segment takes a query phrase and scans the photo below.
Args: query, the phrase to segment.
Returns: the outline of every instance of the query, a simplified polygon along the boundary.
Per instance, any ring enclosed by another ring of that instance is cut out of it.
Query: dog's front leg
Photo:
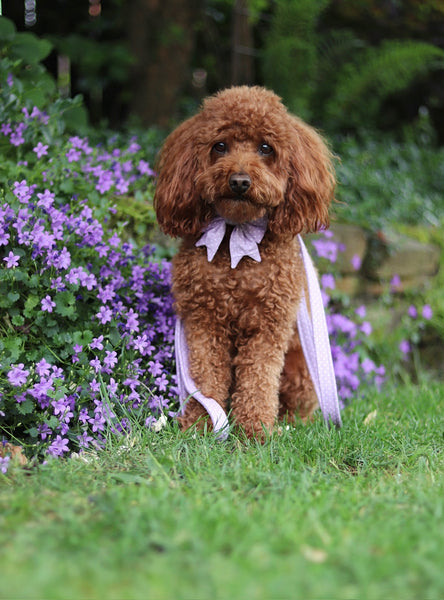
[[[230,344],[227,331],[223,328],[215,329],[215,324],[207,321],[209,315],[205,315],[207,319],[203,316],[199,319],[194,318],[184,322],[188,348],[190,374],[198,390],[204,395],[217,401],[226,412],[227,403],[232,380]],[[203,427],[208,420],[204,419],[207,415],[205,409],[192,397],[187,401],[183,415],[179,419],[182,428],[186,429],[195,423]],[[211,421],[207,425],[211,427]]]
[[[263,438],[264,430],[271,432],[275,423],[278,413],[280,378],[284,363],[290,335],[285,326],[280,331],[276,330],[263,332],[248,339],[239,346],[237,355],[234,360],[235,368],[235,384],[231,404],[232,414],[236,423],[244,429],[248,437],[254,437]]]

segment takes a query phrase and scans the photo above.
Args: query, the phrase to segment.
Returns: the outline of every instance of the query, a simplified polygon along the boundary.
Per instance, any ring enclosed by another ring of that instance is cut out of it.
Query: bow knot
[[[265,216],[252,222],[235,225],[230,237],[230,243],[229,243],[231,262],[231,268],[235,268],[243,257],[247,256],[261,263],[261,259],[258,246],[265,234],[267,227],[267,217]],[[221,217],[215,217],[203,231],[202,235],[195,245],[198,247],[206,245],[208,262],[211,262],[220,246],[225,235],[227,222]]]

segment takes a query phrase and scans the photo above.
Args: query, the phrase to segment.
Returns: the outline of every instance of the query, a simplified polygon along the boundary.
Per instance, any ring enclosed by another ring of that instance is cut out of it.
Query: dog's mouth
[[[266,208],[257,204],[244,194],[242,195],[236,195],[224,196],[217,198],[214,202],[214,209],[219,216],[232,223],[237,224],[254,221],[262,217],[266,214]]]

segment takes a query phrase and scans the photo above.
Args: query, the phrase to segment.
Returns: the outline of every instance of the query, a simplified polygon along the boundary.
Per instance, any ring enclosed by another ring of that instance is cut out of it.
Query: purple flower
[[[338,244],[332,240],[324,239],[317,240],[313,240],[312,244],[316,251],[316,252],[319,257],[327,258],[330,262],[335,263],[337,259],[338,248]]]
[[[0,130],[2,134],[6,136],[10,134],[12,130],[11,125],[8,123],[4,123],[0,126]]]
[[[162,372],[162,364],[157,361],[150,361],[148,364],[148,369],[151,374],[154,378],[155,377],[159,376]]]
[[[100,391],[100,382],[99,384],[95,378],[91,381],[89,388],[93,393],[94,394]],[[99,368],[100,370],[100,361],[98,361],[99,363]],[[99,369],[93,369],[97,372],[98,370]],[[97,361],[97,356],[96,359]]]
[[[104,306],[101,306],[99,311],[96,315],[96,316],[99,320],[101,324],[106,324],[106,323],[111,321],[112,317],[112,311],[108,308]]]
[[[38,432],[42,440],[45,440],[52,432],[48,425],[45,423],[43,424],[38,426]]]
[[[10,459],[10,456],[5,456],[7,457],[0,457],[0,470],[4,475],[8,471]]]
[[[15,255],[11,250],[8,255],[8,256],[3,259],[6,263],[6,267],[9,268],[17,267],[20,259],[20,255]]]
[[[362,262],[361,257],[357,254],[355,254],[351,259],[351,264],[354,269],[354,270],[358,271],[361,267]]]
[[[392,278],[390,282],[390,284],[392,291],[395,291],[399,289],[401,285],[401,280],[399,276],[400,275],[395,274]]]
[[[19,146],[23,144],[25,141],[25,139],[22,134],[22,131],[21,131],[17,129],[11,134],[10,139],[10,143],[15,146]]]
[[[375,371],[376,369],[376,365],[371,359],[367,358],[362,361],[361,366],[365,374],[368,374]]]
[[[133,154],[138,152],[141,148],[141,146],[137,143],[134,141],[132,141],[127,150],[128,153]],[[137,138],[133,138],[133,140],[135,139]]]
[[[132,308],[128,311],[127,318],[126,329],[131,332],[135,332],[134,331],[138,332],[139,330],[139,316]]]
[[[97,338],[93,338],[93,339],[90,344],[90,348],[93,349],[103,350],[103,341],[104,337],[105,336],[101,335]]]
[[[68,251],[66,247],[64,247],[60,252],[58,255],[57,260],[55,266],[59,269],[68,269],[71,263],[71,255],[69,251]]]
[[[78,441],[81,448],[88,448],[90,444],[90,443],[94,441],[93,437],[89,435],[87,431],[84,431],[82,434],[77,436]]]
[[[11,385],[15,387],[19,387],[25,383],[29,374],[29,370],[24,369],[24,363],[20,363],[15,366],[13,364],[12,367],[8,374],[8,379]]]
[[[19,199],[19,201],[26,204],[32,196],[33,189],[29,186],[28,186],[26,181],[22,180],[21,182],[15,182],[13,185],[13,192],[15,196]]]
[[[323,288],[326,289],[330,288],[331,289],[335,289],[335,280],[333,275],[331,274],[325,274],[321,276],[321,283]]]
[[[399,345],[399,348],[402,353],[406,355],[407,354],[411,351],[411,346],[408,340],[402,340]]]
[[[113,368],[118,361],[117,360],[117,353],[114,351],[106,351],[106,356],[103,361],[106,366],[110,368]]]
[[[102,172],[99,178],[98,184],[96,186],[97,191],[98,191],[103,194],[110,190],[113,185],[114,182],[113,177],[111,172],[105,171],[103,172]]]
[[[66,153],[66,157],[69,163],[73,162],[77,162],[81,157],[81,152],[72,148]]]
[[[355,312],[355,313],[358,317],[363,318],[366,316],[367,312],[365,305],[362,305],[356,309]]]
[[[56,438],[52,443],[46,451],[53,456],[61,456],[65,453],[69,451],[68,445],[69,441],[67,438],[63,438],[58,434]]]
[[[46,189],[43,193],[37,193],[37,197],[39,198],[37,205],[42,207],[47,210],[51,207],[53,203],[55,198],[55,194]]]
[[[43,156],[48,154],[48,145],[45,145],[40,142],[38,142],[37,146],[33,148],[33,150],[36,154],[38,159],[39,159]]]
[[[422,310],[422,315],[424,319],[429,320],[431,319],[433,315],[433,311],[430,305],[424,305],[423,309]]]
[[[143,160],[140,160],[138,165],[138,169],[139,171],[142,175],[155,176],[155,172],[150,168],[149,163]]]
[[[408,309],[408,315],[412,318],[414,319],[415,318],[419,315],[418,314],[416,307],[414,305],[410,305]]]
[[[367,336],[369,336],[372,332],[372,327],[370,323],[369,322],[365,322],[361,324],[360,330]]]
[[[97,356],[92,360],[89,362],[91,363],[89,363],[96,373],[101,369],[101,365],[100,361]]]
[[[156,378],[155,381],[157,388],[158,386],[159,391],[165,392],[167,388],[168,382],[167,378],[165,374],[163,372],[161,376]]]
[[[53,312],[53,308],[57,305],[56,304],[51,298],[48,294],[41,302],[41,307],[42,311],[45,311],[50,313]]]
[[[8,245],[10,237],[10,234],[0,229],[0,246],[3,245]]]
[[[120,239],[116,232],[109,238],[108,242],[110,246],[114,247],[118,247],[120,243]]]
[[[51,364],[49,363],[43,358],[35,365],[36,371],[39,376],[48,376],[50,372]]]

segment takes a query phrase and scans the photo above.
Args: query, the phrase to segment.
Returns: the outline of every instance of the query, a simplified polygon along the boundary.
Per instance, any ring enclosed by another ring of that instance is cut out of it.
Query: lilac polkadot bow
[[[264,237],[267,227],[267,217],[265,216],[252,222],[235,225],[230,237],[229,245],[231,260],[231,268],[236,268],[241,259],[246,255],[258,262],[262,262],[258,246]],[[202,235],[195,245],[198,247],[206,246],[208,262],[211,262],[220,246],[225,235],[227,223],[222,217],[215,217],[203,231]]]

